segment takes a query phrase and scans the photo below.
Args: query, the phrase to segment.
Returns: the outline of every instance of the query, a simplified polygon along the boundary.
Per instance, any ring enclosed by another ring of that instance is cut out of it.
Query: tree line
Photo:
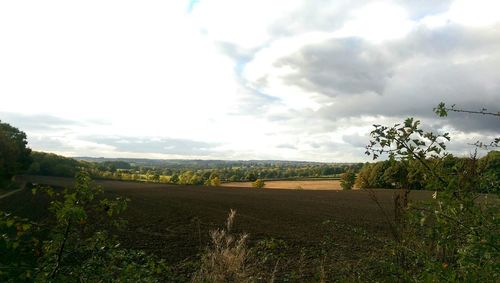
[[[350,169],[357,172],[362,167],[362,163],[348,164],[337,164],[276,162],[234,163],[224,163],[224,167],[215,162],[204,166],[184,164],[182,167],[176,166],[169,168],[164,165],[157,167],[148,167],[141,165],[137,165],[121,160],[96,162],[77,160],[50,153],[38,152],[34,151],[31,155],[32,162],[26,172],[27,174],[53,176],[72,177],[82,169],[88,171],[93,178],[132,181],[156,182],[189,185],[216,185],[222,182],[233,182],[242,181],[253,182],[259,179],[266,179],[322,178],[321,177],[335,178]]]
[[[469,161],[469,158],[457,157],[450,154],[442,158],[427,158],[425,164],[417,160],[398,160],[392,159],[371,163],[365,163],[357,175],[356,182],[356,186],[363,189],[377,188],[396,189],[403,188],[413,190],[441,190],[442,184],[435,182],[436,177],[423,165],[426,164],[441,176],[446,176],[453,178],[460,175],[464,169],[465,164]],[[487,155],[477,160],[481,172],[492,179],[500,180],[500,151],[490,151]],[[481,192],[491,192],[492,186],[485,189]]]

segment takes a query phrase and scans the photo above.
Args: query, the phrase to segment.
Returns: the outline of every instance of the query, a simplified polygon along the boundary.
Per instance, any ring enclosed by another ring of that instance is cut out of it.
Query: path
[[[26,183],[27,182],[22,182],[19,189],[14,190],[6,193],[2,195],[0,195],[0,199],[2,199],[14,194],[25,189]]]

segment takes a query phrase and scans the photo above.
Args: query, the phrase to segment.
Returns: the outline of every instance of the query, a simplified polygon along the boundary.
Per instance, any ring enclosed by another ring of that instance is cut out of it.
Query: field
[[[129,222],[125,231],[120,232],[119,236],[124,246],[148,251],[164,258],[171,264],[193,261],[207,245],[209,231],[223,225],[229,209],[237,209],[236,231],[249,233],[252,244],[260,240],[274,238],[286,242],[286,251],[290,258],[298,258],[302,249],[313,254],[325,248],[329,249],[329,259],[340,265],[360,259],[376,246],[373,242],[365,242],[356,239],[352,231],[357,229],[381,238],[388,237],[388,226],[382,212],[366,191],[257,189],[226,187],[181,186],[158,184],[115,181],[95,181],[104,188],[107,196],[121,195],[130,198],[131,202],[124,216]],[[4,209],[29,217],[42,217],[45,206],[40,198],[34,197],[26,190],[0,200],[0,208]],[[73,180],[66,178],[44,177],[24,177],[28,181],[58,186],[70,186]],[[394,190],[377,190],[376,195],[385,211],[390,215],[393,199]],[[426,199],[430,197],[430,192],[413,192],[413,198]]]
[[[275,181],[265,181],[265,189],[297,189],[302,190],[340,190],[341,188],[339,180],[279,180]],[[222,186],[227,187],[237,187],[252,188],[252,182],[230,182],[228,183],[223,183]]]

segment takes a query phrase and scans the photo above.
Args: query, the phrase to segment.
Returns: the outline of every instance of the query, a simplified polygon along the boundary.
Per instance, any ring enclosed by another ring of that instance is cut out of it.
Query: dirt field
[[[285,180],[281,181],[265,181],[265,185],[264,189],[284,189],[307,190],[340,190],[341,188],[339,180]],[[224,183],[220,186],[229,187],[235,187],[252,188],[252,182],[231,182],[229,183]]]
[[[381,211],[371,199],[366,191],[308,190],[259,189],[219,187],[181,186],[113,181],[97,181],[105,190],[107,196],[121,195],[130,198],[131,202],[124,216],[129,222],[128,227],[119,236],[124,246],[145,250],[157,254],[172,263],[176,263],[197,258],[198,254],[206,247],[209,239],[208,234],[210,230],[222,226],[230,209],[237,209],[236,231],[249,233],[252,244],[258,240],[274,238],[286,241],[290,253],[299,253],[301,249],[320,250],[327,239],[335,256],[330,256],[341,264],[346,261],[356,260],[364,256],[374,246],[356,240],[351,229],[361,229],[372,235],[383,237],[388,236],[388,226]],[[38,198],[32,196],[28,190],[0,200],[0,208],[29,217],[37,218],[44,214],[45,207]],[[28,181],[58,186],[69,186],[73,183],[70,178],[26,177]],[[391,215],[394,190],[377,190],[376,194],[387,213]],[[431,192],[413,192],[413,197],[420,199],[430,198]]]

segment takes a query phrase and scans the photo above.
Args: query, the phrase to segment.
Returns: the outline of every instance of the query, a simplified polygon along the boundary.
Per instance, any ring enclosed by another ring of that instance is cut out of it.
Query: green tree
[[[177,174],[173,174],[170,179],[169,182],[175,184],[177,184],[179,181],[179,176]]]
[[[6,123],[0,122],[0,180],[7,180],[27,169],[31,163],[31,149],[27,147],[27,138],[25,133],[14,127]]]
[[[350,169],[346,172],[341,174],[340,179],[340,184],[343,190],[351,190],[353,187],[355,183],[356,179],[356,174]]]

